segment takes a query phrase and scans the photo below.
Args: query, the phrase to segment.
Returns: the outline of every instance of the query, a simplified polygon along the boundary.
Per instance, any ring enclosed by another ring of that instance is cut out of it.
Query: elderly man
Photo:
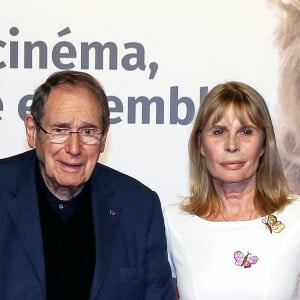
[[[139,299],[160,300],[174,299],[174,293],[167,259],[164,226],[159,199],[157,194],[134,179],[108,167],[98,163],[99,154],[103,152],[109,127],[109,111],[107,98],[100,84],[87,73],[71,71],[63,71],[52,74],[35,92],[31,108],[31,114],[26,115],[25,124],[28,144],[33,150],[0,161],[0,171],[2,175],[0,186],[0,300],[7,300],[60,300],[93,299],[102,300]]]

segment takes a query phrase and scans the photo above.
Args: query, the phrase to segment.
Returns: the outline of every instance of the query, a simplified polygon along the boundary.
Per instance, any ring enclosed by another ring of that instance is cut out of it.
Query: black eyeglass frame
[[[100,138],[101,134],[103,134],[104,131],[98,131],[97,134],[99,134],[99,138],[98,138],[95,136],[82,136],[82,132],[87,129],[95,129],[93,128],[82,128],[77,131],[68,131],[67,134],[61,134],[61,136],[67,137],[61,141],[54,141],[50,139],[51,142],[55,144],[62,144],[66,142],[71,136],[73,134],[78,134],[84,144],[93,145],[98,143],[86,143],[86,138],[91,138],[91,141],[95,141],[100,142]],[[54,134],[53,132],[49,132],[44,129],[39,122],[38,123],[33,115],[33,118],[35,123],[38,127],[40,129],[46,134],[50,136]]]

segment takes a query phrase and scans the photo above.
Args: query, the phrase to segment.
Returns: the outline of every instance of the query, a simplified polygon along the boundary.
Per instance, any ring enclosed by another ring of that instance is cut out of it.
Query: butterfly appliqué
[[[235,265],[245,268],[249,268],[253,265],[251,264],[256,264],[259,259],[257,256],[252,256],[251,253],[247,252],[247,253],[245,256],[242,251],[235,251],[234,253]]]
[[[276,233],[280,233],[285,227],[285,226],[281,221],[277,220],[277,217],[271,214],[262,219],[263,224],[265,224],[266,228],[270,231],[271,235],[274,231]]]

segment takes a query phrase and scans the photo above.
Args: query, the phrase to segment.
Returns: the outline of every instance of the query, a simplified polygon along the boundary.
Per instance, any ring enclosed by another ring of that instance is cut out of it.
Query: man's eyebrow
[[[93,128],[98,128],[98,126],[97,126],[93,123],[87,122],[83,122],[81,126],[79,127]]]
[[[71,123],[69,122],[57,122],[52,125],[52,126],[64,128],[71,128]],[[82,124],[80,124],[79,128],[85,127],[86,128],[97,128],[99,127],[94,124],[89,122],[82,122]]]
[[[57,122],[52,125],[52,126],[64,128],[69,128],[70,127],[70,123],[68,122]]]

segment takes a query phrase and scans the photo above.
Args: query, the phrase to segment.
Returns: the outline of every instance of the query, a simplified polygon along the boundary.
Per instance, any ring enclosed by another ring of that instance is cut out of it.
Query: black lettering
[[[29,113],[30,111],[30,107],[32,102],[33,96],[34,95],[24,95],[19,102],[18,108],[18,112],[21,119],[24,121],[26,113]]]
[[[164,100],[160,97],[157,96],[150,99],[144,96],[141,96],[137,98],[133,97],[128,97],[128,123],[136,123],[136,109],[137,103],[141,103],[142,107],[142,124],[149,124],[150,122],[150,105],[153,103],[157,104],[156,105],[156,124],[164,124]]]
[[[174,86],[170,88],[170,124],[177,124],[186,125],[190,123],[193,119],[195,112],[195,107],[193,102],[192,99],[188,97],[184,97],[178,98],[178,86]],[[183,107],[181,106],[184,105],[185,109],[185,115],[182,117],[179,116],[179,106]]]
[[[122,113],[123,111],[123,104],[121,100],[117,97],[115,96],[108,96],[109,107],[110,113]],[[110,123],[112,124],[116,124],[121,122],[122,120],[119,116],[114,118],[110,117]],[[114,107],[111,106],[112,102],[114,105]]]

